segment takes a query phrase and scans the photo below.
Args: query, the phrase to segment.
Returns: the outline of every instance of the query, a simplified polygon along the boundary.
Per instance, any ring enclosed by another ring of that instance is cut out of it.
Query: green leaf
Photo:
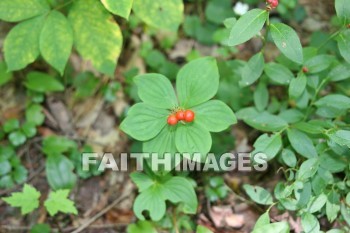
[[[196,106],[192,109],[195,114],[195,121],[204,128],[211,132],[218,132],[222,131],[226,129],[231,125],[237,123],[237,119],[232,111],[226,104],[221,101],[217,100],[212,100]]]
[[[5,133],[8,133],[13,131],[19,129],[20,124],[18,119],[10,119],[6,121],[3,126],[3,129]]]
[[[259,53],[258,53],[252,57],[250,59],[244,67],[242,71],[242,79],[239,83],[241,87],[245,87],[250,85],[254,83],[255,81],[259,79],[263,72],[265,63],[263,54],[261,52]]]
[[[2,176],[8,174],[10,171],[11,173],[12,167],[9,161],[7,160],[4,161],[0,162],[1,169],[0,172],[0,176]]]
[[[303,64],[303,53],[301,43],[299,38],[296,32],[289,26],[285,24],[281,23],[275,23],[277,24],[272,24],[270,25],[271,35],[274,41],[274,42],[279,49],[286,57],[295,62],[299,64]]]
[[[287,149],[283,149],[281,154],[283,162],[290,167],[295,167],[297,163],[297,159],[295,153],[291,150]]]
[[[254,146],[255,150],[251,153],[254,154],[259,153],[263,153],[267,156],[267,160],[270,160],[274,158],[278,153],[281,149],[283,145],[282,144],[282,139],[280,134],[277,134],[270,136],[267,134],[263,134],[255,141]]]
[[[159,133],[167,123],[167,118],[170,113],[167,109],[156,108],[144,103],[138,103],[130,108],[127,116],[123,121],[119,127],[126,133],[137,140],[142,141],[146,141],[151,139],[158,135]]]
[[[303,229],[305,233],[319,233],[320,231],[320,225],[317,218],[313,215],[310,213],[304,213],[301,217],[301,222]]]
[[[326,205],[326,214],[329,221],[332,222],[336,219],[339,213],[340,209],[340,195],[335,191],[331,191],[328,195],[328,197]]]
[[[122,43],[122,35],[119,27],[113,18],[111,14],[109,14],[99,2],[94,0],[76,0],[70,10],[68,18],[73,28],[74,36],[74,43],[77,50],[83,58],[90,61],[97,70],[108,75],[112,76],[114,73],[117,61],[121,51]]]
[[[265,189],[261,187],[257,186],[253,186],[248,184],[245,184],[244,183],[243,188],[250,198],[255,202],[262,205],[271,205],[273,202],[272,195]]]
[[[346,61],[346,62],[350,63],[350,34],[349,30],[347,30],[339,34],[338,39],[337,37],[338,47],[339,51],[342,56]]]
[[[0,3],[0,19],[4,21],[12,22],[16,22],[31,18],[40,15],[47,13],[49,10],[49,6],[46,0],[26,0],[24,3],[23,0],[1,0]]]
[[[183,13],[184,9],[183,0],[162,1],[164,0],[134,0],[133,10],[136,16],[152,27],[164,29],[171,31],[177,31],[178,28],[183,19]]]
[[[266,84],[262,82],[259,82],[258,86],[257,86],[255,91],[254,94],[254,103],[258,111],[262,111],[267,107],[269,100],[269,93]]]
[[[204,162],[204,160],[211,147],[212,143],[212,139],[210,134],[207,129],[204,128],[200,125],[194,121],[194,123],[183,125],[179,125],[176,130],[175,139],[176,147],[180,153],[189,153],[191,154],[196,153],[200,153],[201,157],[201,162]]]
[[[257,34],[263,27],[266,21],[268,16],[268,12],[265,10],[258,9],[254,9],[249,11],[240,18],[234,25],[231,30],[230,35],[228,41],[228,45],[230,46],[234,46],[240,44],[241,44],[247,41]]]
[[[139,192],[142,192],[150,187],[155,184],[155,181],[150,178],[150,177],[143,173],[137,172],[132,172],[130,176],[132,180],[136,185],[138,188]]]
[[[15,26],[8,34],[4,42],[4,55],[7,66],[9,71],[19,70],[25,68],[29,64],[35,61],[39,54],[39,38],[42,27],[45,18],[40,16],[20,23]]]
[[[327,200],[327,196],[325,194],[321,193],[319,196],[312,198],[311,199],[309,203],[308,202],[307,211],[311,214],[321,210],[324,205],[326,204]]]
[[[319,162],[317,158],[310,158],[302,163],[297,173],[297,176],[296,176],[298,180],[304,181],[314,176],[317,171],[319,167]]]
[[[196,231],[196,233],[214,233],[212,231],[203,226],[199,225],[198,224]]]
[[[336,94],[329,94],[316,101],[315,105],[320,108],[321,107],[330,107],[335,109],[344,110],[348,110],[350,107],[350,98],[344,95]]]
[[[339,145],[344,146],[346,146],[350,148],[350,131],[346,130],[339,130],[330,135],[329,136],[331,140]]]
[[[34,123],[28,122],[27,122],[22,125],[22,129],[23,133],[27,136],[26,137],[30,138],[36,135],[37,131]]]
[[[38,126],[42,124],[43,124],[44,120],[45,120],[45,116],[42,111],[42,106],[37,104],[32,104],[28,107],[27,108],[25,113],[26,119],[29,122],[27,123],[32,123]]]
[[[270,223],[270,221],[269,212],[266,212],[260,216],[257,221],[254,227],[253,231],[253,233],[255,229],[256,230],[263,226],[271,224]]]
[[[21,209],[21,214],[24,215],[31,212],[37,208],[39,207],[39,202],[40,192],[39,192],[33,187],[29,185],[25,184],[24,185],[23,190],[22,192],[18,192],[12,193],[11,197],[3,198],[1,199],[4,201],[9,204],[13,207],[20,207]]]
[[[305,74],[301,73],[299,73],[298,77],[294,79],[291,80],[289,88],[289,97],[292,99],[298,99],[303,93],[306,87],[307,83],[307,78]]]
[[[40,37],[40,50],[41,54],[46,61],[63,75],[64,71],[66,65],[72,49],[73,41],[73,31],[70,24],[66,18],[63,14],[59,12],[54,10],[48,15],[45,21]]]
[[[101,0],[102,4],[104,5],[107,10],[116,15],[118,15],[126,19],[128,19],[130,14],[133,3],[133,0],[117,0],[119,1],[111,0]]]
[[[18,184],[23,183],[27,180],[28,173],[27,169],[23,166],[22,165],[18,165],[17,167],[16,165],[14,172],[13,170],[12,176],[13,180]]]
[[[28,72],[26,79],[25,85],[28,89],[39,92],[43,93],[47,92],[62,91],[64,90],[64,86],[61,83],[51,76],[47,74],[40,72],[33,71],[29,73]]]
[[[24,135],[21,131],[14,131],[9,134],[9,139],[12,145],[17,146],[19,146],[25,143],[26,139],[25,133]]]
[[[275,63],[269,63],[265,65],[265,69],[264,69],[267,76],[273,81],[278,84],[283,85],[288,85],[294,77],[293,73],[286,67],[283,65]]]
[[[335,82],[342,81],[347,79],[350,78],[350,65],[348,64],[339,64],[339,65],[333,68],[330,72],[328,76],[329,80]]]
[[[5,62],[1,61],[0,62],[0,87],[10,81],[13,77],[12,72],[7,72],[7,67]]]
[[[211,57],[206,57],[191,61],[182,68],[177,75],[176,88],[181,108],[182,107],[186,108],[190,108],[205,102],[212,98],[217,92],[219,85],[219,74],[217,64],[215,59]]]
[[[31,228],[30,233],[50,233],[51,231],[51,229],[49,225],[47,224],[36,224]]]
[[[151,153],[158,153],[158,157],[163,157],[165,153],[169,153],[173,154],[177,152],[177,149],[175,143],[175,129],[173,126],[169,126],[167,125],[161,130],[159,134],[152,139],[143,143],[142,151],[144,152]]]
[[[157,233],[157,231],[155,227],[153,226],[151,222],[147,221],[139,221],[135,224],[130,224],[127,229],[127,233],[146,233],[144,232],[151,233]]]
[[[42,147],[43,152],[47,155],[57,154],[61,154],[70,150],[71,149],[76,147],[76,146],[75,142],[65,137],[55,136],[49,136],[45,138],[44,137],[43,144],[43,149]]]
[[[219,25],[223,23],[225,19],[229,18],[234,16],[234,13],[232,9],[232,4],[231,0],[214,0],[208,2],[205,11],[205,16],[207,20],[214,23]]]
[[[74,168],[74,166],[72,162],[64,156],[62,155],[56,154],[52,154],[47,158],[46,163],[46,172],[47,178],[51,188],[55,190],[62,189],[71,189],[73,188],[75,184],[77,179],[76,175],[72,172]]]
[[[318,156],[317,153],[315,146],[313,144],[312,140],[305,134],[298,130],[294,129],[289,129],[287,132],[288,138],[292,146],[295,150],[295,151],[306,158],[313,158]]]
[[[343,20],[345,22],[350,20],[350,6],[348,1],[346,0],[335,0],[335,5],[337,16]]]
[[[136,83],[138,90],[138,94],[141,100],[152,107],[168,109],[173,109],[178,106],[177,99],[174,89],[169,79],[164,76],[160,74],[143,74],[145,75],[140,75],[134,78],[134,82]]]
[[[257,228],[259,229],[253,229],[255,230],[251,233],[271,233],[269,232],[278,233],[288,233],[290,232],[290,228],[288,223],[286,222],[277,222],[275,223],[270,224]]]
[[[51,192],[48,199],[44,202],[44,205],[51,216],[55,216],[58,212],[67,213],[65,214],[71,213],[76,215],[78,212],[75,206],[73,201],[69,200],[68,197],[70,191],[68,190],[59,190],[55,192]]]
[[[273,115],[268,112],[264,111],[265,112],[259,112],[254,109],[255,108],[247,108],[239,111],[236,115],[237,115],[238,119],[242,119],[244,122],[252,127],[262,131],[273,132],[281,130],[287,127],[288,127],[288,123],[280,117],[278,116]]]
[[[312,74],[314,73],[318,73],[325,70],[329,68],[332,63],[335,59],[334,56],[328,55],[319,55],[311,58],[305,62],[304,66],[308,69],[308,73]]]

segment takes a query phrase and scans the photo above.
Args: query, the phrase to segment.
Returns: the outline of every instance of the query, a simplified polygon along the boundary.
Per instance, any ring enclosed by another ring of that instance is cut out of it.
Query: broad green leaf
[[[265,69],[264,69],[267,76],[273,81],[278,84],[283,85],[288,85],[294,77],[293,73],[286,67],[283,65],[275,63],[269,63],[265,65]]]
[[[217,92],[219,85],[219,74],[217,64],[215,59],[211,57],[207,57],[194,60],[185,65],[179,72],[177,76],[176,84],[176,88],[181,108],[182,107],[186,108],[190,108],[205,102],[212,98]]]
[[[278,233],[290,233],[290,228],[288,223],[286,222],[276,222],[271,224],[265,225],[254,230],[252,233],[271,233],[269,232]]]
[[[104,8],[102,4],[94,0],[76,0],[70,10],[68,18],[73,28],[74,36],[74,45],[81,56],[86,60],[90,61],[97,70],[108,75],[113,76],[119,55],[120,55],[122,44],[122,35],[119,26],[114,20],[111,14]]]
[[[175,133],[176,127],[166,125],[162,130],[161,130],[159,134],[150,140],[143,143],[142,151],[144,152],[151,153],[158,153],[159,157],[163,157],[165,153],[169,153],[173,154],[177,152],[176,146],[175,143]]]
[[[254,230],[258,229],[263,226],[271,224],[270,223],[270,219],[269,212],[266,212],[260,216],[257,221],[254,227],[253,231],[254,233]]]
[[[12,167],[9,161],[7,160],[4,161],[0,162],[1,169],[0,172],[0,176],[2,176],[8,174],[10,171],[11,173]]]
[[[156,108],[173,109],[178,106],[177,99],[174,89],[169,79],[164,76],[160,74],[145,74],[137,76],[133,79],[136,84],[138,89],[138,94],[141,100],[147,104]]]
[[[350,109],[350,98],[344,95],[338,94],[329,94],[316,101],[315,105],[320,108],[321,107],[330,107],[336,109],[342,110],[346,110]]]
[[[5,60],[9,71],[19,70],[24,68],[30,63],[34,62],[39,55],[39,39],[44,20],[44,17],[40,16],[35,18],[22,22],[13,27],[6,37],[3,48]]]
[[[174,0],[170,1],[158,0],[134,0],[133,8],[134,14],[147,24],[153,27],[158,28],[165,29],[169,31],[177,31],[178,28],[183,19],[184,4],[182,0]]]
[[[332,154],[326,153],[322,153],[319,159],[320,165],[320,167],[322,167],[326,170],[332,173],[336,173],[343,172],[347,165],[342,158],[342,157]]]
[[[76,215],[78,212],[75,206],[73,201],[69,200],[68,197],[70,190],[58,190],[50,193],[49,198],[45,201],[44,205],[51,216],[55,216],[58,212],[67,213],[65,214],[71,213]]]
[[[137,172],[132,172],[130,176],[132,180],[136,185],[140,193],[141,192],[142,192],[150,187],[155,184],[155,181],[150,178],[150,177],[143,173]]]
[[[20,123],[18,119],[10,119],[6,121],[3,126],[3,129],[5,133],[8,133],[13,131],[19,129]]]
[[[199,225],[198,224],[196,231],[196,233],[214,233],[212,231],[203,226]]]
[[[25,85],[28,89],[39,92],[43,93],[47,92],[62,91],[64,90],[64,86],[57,80],[53,77],[47,74],[35,71],[31,71],[33,72],[28,73],[26,79]]]
[[[75,142],[65,137],[57,136],[49,136],[43,139],[43,147],[42,149],[45,154],[49,156],[53,154],[61,154],[70,150],[71,149],[76,147],[76,146]]]
[[[50,233],[51,231],[50,225],[46,224],[36,224],[31,228],[30,233]]]
[[[293,127],[301,131],[305,132],[309,134],[319,134],[323,132],[324,130],[324,128],[317,121],[315,122],[312,121],[308,122],[298,122],[298,123],[293,125]]]
[[[268,12],[265,10],[258,9],[254,9],[249,11],[240,18],[234,25],[231,30],[230,35],[228,40],[228,44],[229,46],[233,46],[241,44],[247,41],[257,34],[259,33],[259,32],[263,27],[266,21],[268,16]]]
[[[2,200],[9,204],[13,207],[20,207],[21,209],[21,214],[24,215],[31,212],[37,208],[39,207],[39,198],[41,194],[33,187],[29,185],[25,184],[24,185],[23,190],[22,192],[18,192],[12,193],[11,197],[2,198]]]
[[[252,57],[250,59],[244,67],[242,71],[242,79],[239,83],[241,87],[245,87],[250,85],[254,83],[255,81],[259,79],[263,72],[265,63],[263,54],[261,52],[259,53],[258,53]]]
[[[156,108],[151,106],[144,103],[139,103],[130,108],[127,117],[123,121],[119,127],[126,133],[137,140],[142,141],[146,141],[151,139],[158,135],[159,133],[167,123],[167,118],[170,113],[167,109]]]
[[[217,100],[212,100],[196,106],[192,109],[195,114],[195,119],[196,123],[200,125],[204,128],[211,132],[218,132],[222,131],[226,129],[231,125],[237,123],[237,119],[232,111],[226,104],[221,101]]]
[[[153,221],[158,221],[164,216],[166,209],[166,205],[162,195],[162,188],[164,188],[160,185],[154,185],[139,194],[135,200],[134,203],[133,209],[135,214],[137,218],[141,220],[145,220],[145,216],[144,218],[143,213],[146,209],[147,210],[150,216]]]
[[[198,124],[194,120],[194,123],[183,125],[179,125],[176,130],[175,139],[176,147],[180,153],[187,153],[191,154],[196,153],[200,153],[201,157],[201,161],[196,162],[203,162],[212,145],[212,139],[209,131]]]
[[[330,72],[328,76],[328,79],[331,81],[336,82],[345,80],[349,78],[350,78],[350,65],[348,64],[339,64],[339,65],[333,68]]]
[[[297,179],[301,181],[304,181],[314,176],[317,171],[319,166],[319,162],[317,158],[310,158],[302,163],[297,173]]]
[[[322,209],[325,204],[326,204],[327,200],[327,196],[325,194],[322,193],[318,196],[310,199],[312,200],[308,203],[307,209],[307,212],[311,213],[311,214],[316,212]]]
[[[336,143],[342,146],[346,146],[350,148],[350,131],[346,130],[339,130],[333,133],[334,134],[329,135],[330,139]]]
[[[65,67],[71,52],[73,43],[73,32],[70,24],[66,18],[63,14],[59,12],[54,10],[47,17],[40,36],[40,50],[41,54],[45,60],[63,75]]]
[[[37,131],[34,123],[28,122],[27,122],[22,125],[22,130],[26,137],[30,138],[36,135]]]
[[[328,221],[333,222],[337,217],[339,213],[340,209],[340,196],[336,191],[332,190],[328,195],[328,197],[326,205],[326,213],[328,220]]]
[[[28,171],[27,170],[24,166],[20,165],[17,165],[14,169],[14,171],[12,173],[12,177],[14,181],[18,184],[23,183],[27,180],[28,175]]]
[[[288,138],[292,146],[295,150],[298,153],[306,158],[313,158],[318,156],[315,146],[314,146],[312,141],[307,135],[300,131],[295,129],[289,129],[287,132]]]
[[[251,199],[255,202],[262,205],[271,205],[273,202],[272,196],[270,193],[270,192],[263,188],[258,186],[253,186],[248,184],[244,184],[243,187],[243,188]]]
[[[213,0],[208,2],[206,7],[205,10],[205,16],[207,20],[216,24],[221,25],[224,21],[226,19],[234,16],[234,13],[232,9],[232,1],[230,0]]]
[[[305,74],[301,73],[299,73],[298,77],[294,79],[291,80],[289,88],[289,97],[292,99],[296,99],[300,97],[303,93],[306,87],[307,83],[307,78]]]
[[[151,222],[147,221],[138,221],[138,222],[134,224],[130,224],[127,229],[127,233],[157,233],[157,231],[155,227],[153,226]]]
[[[63,155],[55,154],[51,154],[53,155],[49,155],[46,161],[46,175],[51,188],[54,190],[63,189],[71,189],[73,188],[75,184],[77,179],[76,175],[72,172],[74,168],[74,166],[72,162],[64,156]]]
[[[290,124],[302,121],[304,118],[305,117],[303,113],[296,109],[286,109],[288,110],[281,111],[279,115],[279,117],[280,117],[286,121],[286,122]]]
[[[1,0],[0,3],[0,19],[5,21],[12,22],[16,22],[31,18],[40,15],[47,13],[49,10],[49,6],[46,0],[24,0],[26,1],[20,0]]]
[[[339,34],[338,39],[337,37],[338,47],[339,51],[342,56],[346,61],[346,62],[350,63],[350,34],[349,30],[347,30]]]
[[[296,32],[289,26],[285,24],[281,23],[275,23],[277,24],[272,24],[270,25],[271,35],[274,41],[274,42],[279,49],[286,57],[295,62],[299,64],[303,64],[303,53],[301,43],[299,38]]]
[[[26,108],[25,116],[28,123],[32,123],[38,126],[42,124],[43,124],[44,120],[45,120],[45,116],[42,111],[42,106],[41,106],[37,104],[32,104]]]
[[[268,160],[270,160],[274,158],[278,153],[281,149],[283,145],[282,144],[282,139],[280,134],[277,134],[270,136],[267,134],[263,134],[255,141],[254,146],[255,150],[251,153],[253,154],[260,153],[264,153],[267,157]]]
[[[308,73],[313,74],[313,73],[317,73],[325,70],[329,68],[332,63],[335,59],[334,56],[328,55],[319,55],[311,58],[306,61],[305,60],[304,67],[306,67],[308,69]]]
[[[252,127],[262,131],[273,132],[281,130],[287,127],[288,127],[288,123],[285,120],[278,116],[270,114],[270,113],[265,111],[263,112],[259,112],[252,108],[241,109],[237,114],[238,119],[242,119],[244,122]]]
[[[266,84],[262,82],[259,82],[254,93],[254,103],[258,111],[263,111],[267,106],[269,102],[269,93]]]
[[[292,150],[288,149],[283,149],[281,155],[283,162],[290,167],[295,167],[297,163],[297,159],[295,154]]]
[[[14,131],[9,134],[9,139],[12,145],[17,146],[19,146],[25,143],[26,139],[26,135],[22,132],[20,131]]]
[[[107,10],[116,15],[118,15],[126,19],[128,19],[130,14],[133,3],[134,0],[121,0],[115,1],[117,0],[101,0],[102,4],[104,5]]]
[[[346,0],[335,0],[335,5],[337,16],[343,20],[345,22],[350,20],[350,6],[348,1]]]
[[[5,62],[1,61],[0,62],[0,87],[10,81],[13,77],[12,72],[7,72],[7,67]]]

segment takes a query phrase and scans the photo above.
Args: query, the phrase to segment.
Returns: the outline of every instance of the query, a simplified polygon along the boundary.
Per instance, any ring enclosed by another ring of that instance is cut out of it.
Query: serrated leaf
[[[221,101],[217,100],[212,100],[196,106],[192,109],[195,114],[195,121],[204,128],[211,132],[218,132],[222,131],[226,129],[231,125],[237,123],[237,120],[233,112],[226,104]]]
[[[47,74],[41,72],[33,71],[29,73],[28,72],[26,79],[25,85],[28,89],[39,92],[43,93],[47,92],[62,91],[64,90],[64,86],[57,80],[53,77]]]
[[[5,21],[12,22],[16,22],[31,18],[40,15],[47,13],[50,9],[48,4],[47,1],[43,0],[25,0],[27,1],[19,0],[1,0],[0,3],[0,19]]]
[[[47,178],[51,188],[54,190],[63,189],[71,189],[73,188],[75,184],[77,179],[76,175],[72,172],[74,168],[73,164],[69,159],[62,155],[56,154],[52,154],[47,158],[46,163],[46,167],[45,165]]]
[[[4,55],[7,66],[9,71],[19,70],[25,68],[29,64],[35,61],[39,54],[39,38],[40,34],[44,21],[44,17],[40,16],[35,18],[22,22],[16,25],[8,34],[4,42]]]
[[[257,34],[263,27],[266,21],[268,16],[268,12],[265,10],[258,9],[254,9],[250,11],[249,11],[240,18],[234,25],[231,30],[230,35],[228,41],[228,45],[230,46],[234,46],[240,44],[241,44],[247,41]]]
[[[271,35],[275,44],[284,55],[291,60],[299,64],[303,64],[303,53],[301,43],[299,38],[296,32],[289,26],[285,24],[281,23],[275,23],[277,24],[272,24],[270,25]]]
[[[167,109],[156,108],[151,106],[144,103],[139,103],[130,108],[127,117],[123,121],[119,127],[126,133],[137,140],[142,141],[150,140],[160,133],[160,132],[167,123],[167,118],[170,113]]]
[[[104,5],[107,10],[116,15],[118,15],[126,19],[128,19],[130,14],[133,3],[134,0],[117,0],[119,1],[111,0],[101,0],[102,4]]]
[[[217,64],[215,59],[210,57],[207,57],[194,60],[185,65],[179,72],[177,76],[176,84],[176,88],[181,108],[182,107],[186,108],[190,108],[205,102],[212,98],[217,92],[219,85],[219,74]]]
[[[138,89],[138,94],[141,100],[145,103],[156,108],[172,109],[178,106],[177,99],[174,89],[169,79],[164,76],[160,74],[145,74],[137,76],[133,79],[136,84]]]
[[[181,0],[163,1],[165,0],[134,0],[133,11],[137,17],[138,17],[142,20],[147,24],[153,27],[158,28],[165,29],[171,31],[177,31],[178,28],[183,19],[183,14],[184,8],[183,1]]]
[[[257,53],[257,54],[250,58],[250,59],[244,67],[242,71],[242,79],[239,83],[241,87],[245,87],[250,85],[254,83],[255,81],[259,79],[263,72],[265,63],[263,54],[261,53]]]
[[[68,213],[77,214],[78,212],[75,206],[73,201],[69,200],[68,197],[70,191],[68,190],[59,190],[55,192],[51,192],[48,199],[44,202],[44,205],[51,216],[53,216],[60,212],[68,214]]]
[[[313,144],[312,140],[305,134],[298,130],[294,129],[289,129],[287,132],[288,138],[292,146],[295,150],[295,151],[306,158],[314,158],[318,156],[315,146]]]
[[[23,215],[31,212],[37,208],[39,207],[39,202],[40,192],[39,192],[33,187],[29,185],[25,184],[22,192],[18,192],[12,193],[11,197],[3,198],[1,199],[5,201],[5,202],[9,204],[13,207],[20,207],[21,209],[21,214]]]
[[[119,26],[114,20],[112,16],[108,11],[104,9],[103,5],[97,1],[93,0],[76,0],[70,10],[68,18],[73,28],[74,36],[74,44],[78,52],[85,60],[89,60],[97,70],[111,76],[113,75],[116,67],[117,60],[120,54],[122,45],[122,35]]]
[[[283,65],[276,63],[268,63],[267,65],[266,63],[264,70],[267,76],[276,83],[282,85],[288,85],[294,77],[293,73],[286,67]]]
[[[45,60],[63,75],[66,64],[70,55],[73,43],[73,31],[70,24],[66,18],[63,14],[59,12],[54,10],[48,15],[45,21],[40,37],[40,50],[41,54]]]
[[[280,134],[276,134],[271,136],[268,136],[268,134],[263,134],[255,141],[254,146],[255,150],[251,153],[254,154],[259,153],[263,153],[267,156],[267,160],[270,160],[274,158],[278,153],[281,149],[283,145],[282,144],[282,139]]]

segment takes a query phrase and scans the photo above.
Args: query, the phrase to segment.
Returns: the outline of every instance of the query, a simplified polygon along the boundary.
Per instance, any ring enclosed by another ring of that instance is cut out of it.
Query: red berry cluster
[[[176,125],[179,121],[192,122],[194,120],[195,114],[192,110],[180,110],[175,113],[168,116],[167,123],[170,125]]]
[[[267,4],[269,4],[271,8],[275,8],[279,5],[279,1],[277,0],[267,0],[267,2],[266,0]]]

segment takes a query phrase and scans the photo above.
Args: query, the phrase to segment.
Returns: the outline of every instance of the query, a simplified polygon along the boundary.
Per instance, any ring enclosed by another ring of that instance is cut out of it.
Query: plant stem
[[[262,51],[263,53],[266,46],[268,38],[268,36],[270,29],[270,22],[269,15],[270,17],[270,13],[268,10],[268,16],[266,22],[266,30],[265,34],[263,38],[263,44]]]
[[[326,45],[337,36],[344,30],[343,28],[339,30],[334,33],[324,42],[316,49],[319,50],[325,46]]]

